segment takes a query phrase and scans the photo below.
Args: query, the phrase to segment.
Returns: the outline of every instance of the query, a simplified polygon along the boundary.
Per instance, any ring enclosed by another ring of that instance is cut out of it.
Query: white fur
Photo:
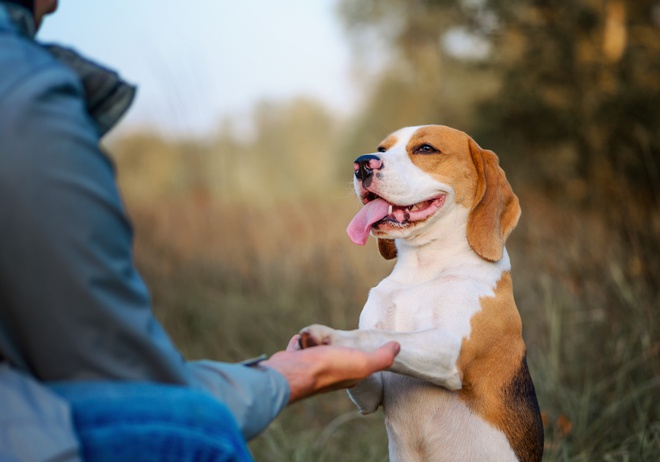
[[[471,412],[454,391],[461,388],[462,378],[457,366],[462,341],[470,337],[470,318],[481,309],[480,297],[491,296],[503,272],[511,269],[506,249],[500,261],[492,263],[480,258],[469,246],[466,236],[468,210],[454,201],[455,193],[451,186],[440,182],[413,164],[406,151],[406,144],[418,127],[409,127],[394,133],[399,141],[384,153],[379,153],[385,166],[374,177],[369,189],[391,202],[400,205],[413,204],[444,193],[447,197],[444,206],[426,221],[414,226],[386,232],[388,238],[396,237],[398,260],[391,274],[370,291],[369,297],[360,317],[359,330],[341,331],[317,325],[303,329],[318,341],[368,350],[373,350],[392,340],[400,342],[401,350],[389,372],[374,374],[348,392],[362,413],[371,413],[383,404],[390,445],[390,458],[394,461],[516,461],[516,457],[503,433]]]

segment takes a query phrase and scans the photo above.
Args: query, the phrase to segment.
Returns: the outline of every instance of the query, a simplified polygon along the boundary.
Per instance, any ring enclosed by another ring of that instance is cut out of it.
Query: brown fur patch
[[[435,125],[430,125],[419,128],[411,137],[407,144],[406,149],[411,160],[415,165],[443,183],[450,185],[455,190],[455,202],[467,208],[471,208],[475,198],[477,171],[470,156],[469,145],[470,137],[463,132],[445,126]],[[428,154],[415,154],[415,149],[424,144],[428,144],[434,147],[439,152]]]
[[[418,128],[408,141],[406,149],[412,163],[431,175],[439,181],[453,187],[455,194],[455,202],[470,209],[467,230],[467,238],[472,249],[480,256],[489,261],[499,261],[502,257],[504,245],[508,236],[516,225],[520,216],[519,202],[499,165],[497,156],[491,151],[481,149],[475,141],[465,133],[446,126],[430,125]],[[420,153],[415,151],[425,143],[433,147],[438,151],[431,153]],[[391,142],[390,137],[381,146],[387,145]]]
[[[483,258],[490,261],[497,261],[502,258],[504,246],[507,238],[518,222],[521,212],[518,198],[513,192],[504,172],[499,166],[498,158],[494,152],[480,148],[477,143],[469,139],[469,151],[477,172],[476,195],[468,218],[467,233],[468,243],[475,252]]]
[[[527,368],[525,347],[522,337],[522,324],[513,296],[511,276],[510,272],[504,272],[495,289],[495,297],[481,297],[482,310],[472,317],[470,339],[463,339],[458,365],[463,375],[463,387],[457,395],[477,414],[504,433],[518,458],[522,461],[540,461],[543,450],[543,429],[533,384]]]
[[[387,151],[397,143],[398,139],[397,137],[393,135],[389,135],[387,138],[380,143],[379,148],[381,148]]]

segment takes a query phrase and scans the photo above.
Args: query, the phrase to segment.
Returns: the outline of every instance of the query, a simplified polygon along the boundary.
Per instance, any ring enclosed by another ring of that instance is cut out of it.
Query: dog
[[[316,324],[300,330],[300,348],[331,344],[371,351],[390,341],[398,341],[402,348],[390,370],[373,374],[348,392],[362,414],[374,413],[382,404],[389,441],[390,461],[541,461],[543,449],[543,428],[534,387],[527,367],[521,320],[513,296],[510,261],[504,243],[520,218],[520,206],[494,152],[482,149],[468,134],[439,124],[403,128],[388,136],[373,154],[362,155],[355,160],[355,190],[364,205],[346,229],[353,242],[364,245],[370,234],[378,239],[378,250],[385,259],[398,258],[391,274],[372,289],[359,319],[359,330],[343,331]]]

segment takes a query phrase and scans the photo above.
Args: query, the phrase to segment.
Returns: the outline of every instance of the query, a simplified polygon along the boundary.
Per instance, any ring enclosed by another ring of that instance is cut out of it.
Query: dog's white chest
[[[417,311],[415,292],[414,288],[392,287],[392,284],[381,284],[370,291],[369,298],[361,314],[359,326],[362,329],[376,329],[398,331],[409,331],[414,329],[415,312]]]
[[[464,278],[453,276],[441,278],[415,285],[404,285],[385,279],[376,287],[372,289],[360,317],[359,329],[377,329],[404,332],[424,330],[440,326],[450,329],[455,333],[462,336],[469,336],[470,328],[470,317],[481,309],[479,297],[492,293],[493,284],[479,284]]]

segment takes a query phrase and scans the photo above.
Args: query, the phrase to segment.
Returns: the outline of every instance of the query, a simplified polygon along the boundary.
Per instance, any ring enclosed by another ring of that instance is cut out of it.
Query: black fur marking
[[[525,462],[534,462],[541,461],[543,453],[544,437],[543,425],[534,387],[528,368],[525,355],[523,355],[519,370],[505,389],[503,398],[508,411],[505,416],[505,431],[515,453],[519,460]]]

